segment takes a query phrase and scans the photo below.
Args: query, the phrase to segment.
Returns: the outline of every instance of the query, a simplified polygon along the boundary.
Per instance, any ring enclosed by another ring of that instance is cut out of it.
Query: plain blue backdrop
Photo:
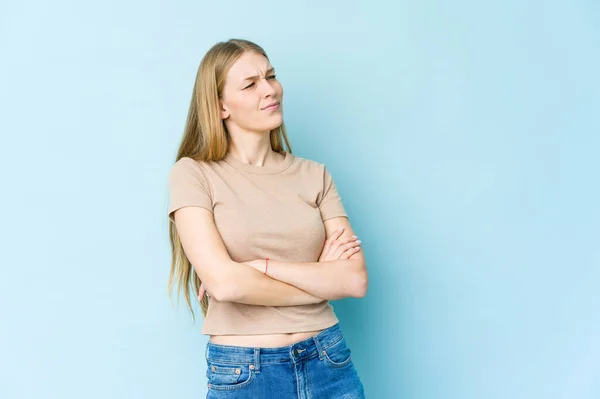
[[[330,168],[367,256],[371,284],[366,298],[334,302],[369,398],[460,399],[600,398],[600,49],[600,8],[595,1],[349,1],[295,2],[107,1],[2,2],[0,8],[1,204],[2,214],[0,300],[0,397],[4,399],[197,398],[205,396],[204,336],[200,333],[201,319],[193,325],[183,303],[171,305],[166,293],[170,259],[167,231],[167,175],[181,137],[197,68],[203,54],[216,42],[234,37],[254,40],[266,49],[285,89],[285,119],[295,154],[324,163]]]

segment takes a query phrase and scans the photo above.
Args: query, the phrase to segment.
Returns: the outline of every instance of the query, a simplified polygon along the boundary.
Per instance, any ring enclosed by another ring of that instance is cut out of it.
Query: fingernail
[[[360,243],[363,241],[360,240],[356,240],[356,243]]]
[[[340,231],[344,230],[344,227],[341,227],[336,230],[338,231]]]
[[[356,239],[357,237],[358,236],[354,235],[350,238],[352,238]]]

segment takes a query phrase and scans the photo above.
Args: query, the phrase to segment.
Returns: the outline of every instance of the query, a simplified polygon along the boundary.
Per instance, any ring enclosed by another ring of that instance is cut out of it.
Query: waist
[[[309,338],[323,331],[322,329],[313,331],[293,333],[268,334],[248,335],[210,335],[210,342],[214,344],[247,347],[274,347],[287,346]]]
[[[329,302],[325,301],[316,304],[281,307],[249,305],[231,302],[218,302],[211,299],[202,329],[203,334],[208,335],[218,343],[229,345],[250,346],[282,346],[291,343],[294,339],[299,340],[307,338],[310,334],[303,335],[298,333],[310,332],[316,333],[337,323],[338,321]],[[227,336],[227,338],[214,338],[217,336]]]
[[[206,350],[206,357],[207,361],[226,364],[232,362],[244,364],[251,364],[257,361],[257,357],[260,357],[260,362],[264,364],[275,363],[280,363],[291,359],[295,361],[312,356],[319,353],[337,343],[343,339],[342,333],[338,323],[334,325],[308,337],[295,342],[271,347],[263,347],[257,346],[251,347],[216,344],[212,339],[207,343]]]

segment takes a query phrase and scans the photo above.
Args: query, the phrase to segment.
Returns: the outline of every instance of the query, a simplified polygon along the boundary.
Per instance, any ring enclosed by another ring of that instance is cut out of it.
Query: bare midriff
[[[291,345],[309,338],[321,332],[322,330],[315,331],[280,334],[256,335],[210,335],[210,342],[214,344],[234,346],[251,347],[267,347],[271,348]]]

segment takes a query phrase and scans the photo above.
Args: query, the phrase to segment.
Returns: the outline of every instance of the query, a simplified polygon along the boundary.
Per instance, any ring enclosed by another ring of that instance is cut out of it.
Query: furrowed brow
[[[243,81],[250,80],[255,80],[261,76],[258,75],[253,75],[255,76],[250,76],[243,79]],[[272,67],[266,71],[265,74],[266,75],[267,75],[274,72],[274,67]]]

